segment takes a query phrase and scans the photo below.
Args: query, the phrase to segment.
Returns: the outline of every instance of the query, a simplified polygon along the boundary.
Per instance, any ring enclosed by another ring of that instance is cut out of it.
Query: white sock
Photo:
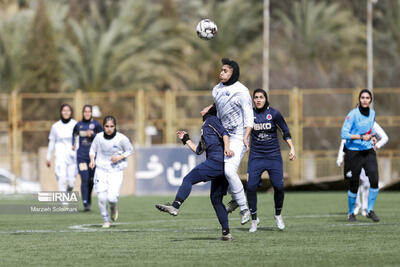
[[[356,202],[356,206],[361,207],[360,193],[361,187],[360,185],[357,192]]]
[[[100,213],[104,220],[106,223],[106,221],[109,222],[110,220],[109,214],[107,208],[107,192],[101,192],[99,193],[98,194],[98,204],[100,211]]]

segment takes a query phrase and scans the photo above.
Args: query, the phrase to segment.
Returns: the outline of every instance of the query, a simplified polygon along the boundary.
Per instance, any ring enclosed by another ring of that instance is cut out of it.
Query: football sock
[[[348,192],[348,202],[349,214],[350,214],[354,213],[354,209],[356,201],[357,194],[356,193],[352,193],[349,189]]]
[[[277,216],[281,215],[281,212],[282,208],[276,208],[275,211],[275,215]]]
[[[107,192],[101,192],[99,193],[98,194],[98,204],[100,211],[101,216],[103,217],[104,221],[110,221],[109,215],[107,209]]]
[[[251,216],[252,220],[256,220],[257,218],[257,212],[255,211],[256,212],[251,212]]]
[[[172,205],[174,208],[179,209],[182,204],[183,201],[176,199],[175,199],[173,203],[172,204]]]
[[[253,214],[255,214],[255,220],[257,217],[257,188],[255,187],[256,188],[251,187],[250,189],[248,186],[247,191],[247,196],[249,208],[250,212],[251,212],[252,218],[254,221]]]
[[[368,200],[368,214],[372,209],[373,211],[374,206],[379,190],[379,188],[371,188],[369,189]]]
[[[225,228],[227,229],[222,229],[222,234],[225,235],[229,234],[230,232],[229,228]]]
[[[362,210],[367,210],[368,208],[368,204],[369,188],[371,187],[367,187],[363,186],[361,187],[362,201]]]
[[[283,186],[282,188],[278,187],[274,187],[274,195],[275,211],[275,215],[280,215],[283,205],[284,199],[284,195]]]

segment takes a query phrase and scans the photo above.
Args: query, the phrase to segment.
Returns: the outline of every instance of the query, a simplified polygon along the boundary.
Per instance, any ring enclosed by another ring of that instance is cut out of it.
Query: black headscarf
[[[254,97],[256,93],[262,93],[264,96],[266,100],[266,101],[263,107],[259,109],[256,106],[255,109],[257,113],[259,113],[265,111],[268,107],[269,105],[268,96],[265,90],[264,90],[260,88],[256,89],[255,89],[253,93],[253,99],[254,101]]]
[[[107,121],[112,121],[114,123],[115,129],[114,127],[114,132],[111,134],[110,135],[106,134],[105,129],[103,133],[104,134],[104,138],[106,139],[110,139],[114,138],[117,132],[117,130],[116,125],[117,127],[116,119],[112,116],[108,115],[110,116],[106,116],[103,121],[103,128],[106,128],[104,127]]]
[[[92,115],[91,118],[88,120],[86,120],[83,115],[84,112],[86,108],[90,108],[90,109],[92,113],[92,105],[87,104],[83,106],[82,113],[82,121],[86,123],[90,122],[92,119]]]
[[[370,95],[371,101],[370,103],[372,103],[373,97],[371,91],[370,91],[367,89],[363,89],[360,91],[359,98],[359,105],[358,105],[360,113],[363,115],[368,117],[369,115],[370,110],[369,106],[365,108],[361,106],[361,104],[360,99],[362,94],[364,93],[368,93]]]
[[[203,121],[205,121],[208,117],[212,116],[216,116],[217,114],[217,112],[215,104],[213,104],[213,105],[203,117]]]
[[[222,84],[226,86],[227,86],[231,85],[235,83],[239,80],[240,72],[239,66],[237,62],[234,61],[229,59],[230,58],[223,58],[221,61],[223,65],[229,65],[233,70],[232,75],[228,81]]]
[[[60,118],[62,122],[66,124],[67,123],[69,123],[72,118],[73,114],[73,110],[71,106],[70,105],[65,103],[66,104],[62,104],[60,108]],[[63,118],[62,113],[62,111],[64,107],[69,107],[69,108],[71,112],[71,116],[67,119]]]

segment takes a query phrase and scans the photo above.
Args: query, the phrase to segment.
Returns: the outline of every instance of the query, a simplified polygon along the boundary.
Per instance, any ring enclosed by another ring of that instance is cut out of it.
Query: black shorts
[[[376,158],[376,153],[374,149],[359,151],[354,151],[345,149],[344,168],[344,178],[350,182],[356,182],[358,186],[361,170],[363,167],[369,179],[372,188],[378,188],[378,180],[379,180],[377,159]]]

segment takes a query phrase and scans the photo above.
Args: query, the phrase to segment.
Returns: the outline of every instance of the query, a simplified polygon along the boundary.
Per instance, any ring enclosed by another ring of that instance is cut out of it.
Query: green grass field
[[[208,196],[191,196],[183,205],[178,217],[172,217],[155,209],[153,204],[171,201],[173,197],[121,197],[119,206],[120,216],[117,224],[110,229],[100,229],[102,221],[97,206],[89,213],[46,215],[0,215],[0,266],[168,266],[220,266],[224,265],[243,266],[398,266],[400,262],[400,194],[384,192],[379,195],[375,209],[382,222],[374,223],[359,214],[357,223],[349,224],[346,219],[347,202],[346,193],[286,193],[283,214],[287,229],[281,232],[276,229],[273,217],[273,198],[271,193],[259,194],[259,214],[261,221],[259,231],[255,233],[248,233],[249,225],[241,226],[238,213],[230,215],[230,227],[234,240],[230,242],[219,241],[220,228]],[[27,204],[27,200],[10,200],[2,197],[0,204]]]

